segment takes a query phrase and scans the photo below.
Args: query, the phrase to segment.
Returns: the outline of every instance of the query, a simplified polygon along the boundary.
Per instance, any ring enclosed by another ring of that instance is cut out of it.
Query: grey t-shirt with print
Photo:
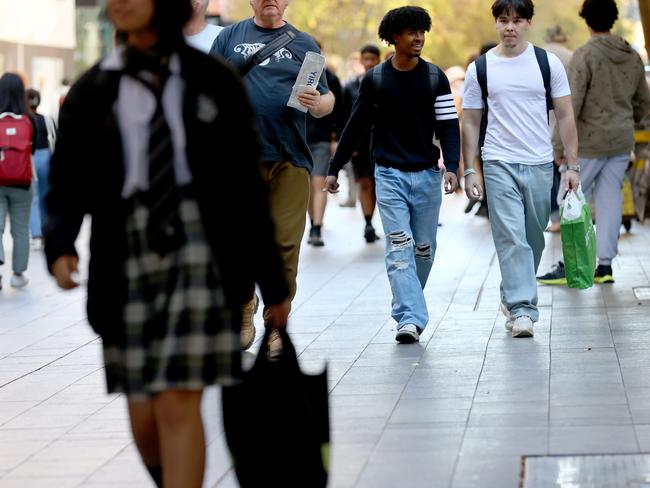
[[[288,161],[299,167],[303,167],[311,171],[313,163],[306,139],[306,113],[286,106],[306,53],[310,51],[320,53],[319,47],[307,33],[299,32],[289,24],[276,29],[267,29],[256,25],[252,18],[224,28],[211,49],[211,54],[221,56],[236,67],[242,66],[250,56],[277,37],[290,29],[299,34],[292,42],[259,65],[250,70],[244,78],[252,104],[256,112],[262,147],[262,158],[265,162]],[[317,89],[322,95],[329,91],[325,76],[321,76]]]

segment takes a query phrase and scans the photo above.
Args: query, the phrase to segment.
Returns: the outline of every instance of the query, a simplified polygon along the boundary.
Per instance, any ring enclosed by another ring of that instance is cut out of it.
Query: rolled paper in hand
[[[298,102],[298,96],[309,88],[316,88],[321,77],[325,64],[325,57],[317,53],[310,51],[306,53],[305,58],[295,83],[293,87],[291,95],[286,105],[306,113],[309,110]]]

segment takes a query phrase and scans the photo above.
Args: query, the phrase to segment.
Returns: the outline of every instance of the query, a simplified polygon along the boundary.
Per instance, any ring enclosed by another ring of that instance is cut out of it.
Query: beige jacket
[[[631,152],[634,147],[634,124],[639,122],[650,112],[650,93],[645,77],[644,65],[639,56],[625,40],[612,35],[602,34],[594,36],[584,45],[575,51],[570,64],[569,75],[579,140],[579,156],[585,158],[607,157]]]

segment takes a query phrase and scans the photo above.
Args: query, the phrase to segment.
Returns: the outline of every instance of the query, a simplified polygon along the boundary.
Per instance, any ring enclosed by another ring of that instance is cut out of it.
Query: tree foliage
[[[379,42],[377,28],[383,16],[389,9],[408,4],[422,6],[431,14],[433,22],[431,31],[427,36],[425,56],[442,67],[457,65],[465,66],[470,56],[478,51],[483,42],[497,41],[493,18],[490,11],[492,0],[385,0],[292,0],[285,16],[296,27],[311,34],[323,43],[327,52],[344,58],[367,43],[377,43],[385,52],[389,48]],[[587,41],[589,35],[583,20],[577,15],[583,0],[537,0],[536,13],[533,23],[531,42],[543,45],[546,28],[559,23],[569,35],[569,48],[575,48]],[[244,19],[253,13],[248,2],[233,0],[229,14],[232,19]],[[629,24],[618,22],[618,33],[625,34],[629,29]],[[623,0],[621,11],[625,10],[630,0]]]

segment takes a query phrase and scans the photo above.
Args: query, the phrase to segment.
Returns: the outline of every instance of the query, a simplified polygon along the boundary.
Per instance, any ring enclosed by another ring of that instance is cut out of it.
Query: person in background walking
[[[209,0],[192,0],[192,17],[185,27],[184,31],[186,42],[191,46],[207,54],[212,47],[216,38],[223,29],[223,27],[206,23],[206,15],[209,4]]]
[[[618,242],[622,218],[622,183],[635,142],[634,137],[635,124],[646,118],[650,109],[650,92],[646,83],[644,64],[640,57],[625,40],[612,34],[611,30],[619,16],[615,0],[585,0],[579,14],[585,21],[592,36],[587,43],[576,50],[570,64],[569,76],[572,92],[572,99],[578,131],[578,152],[583,190],[587,199],[593,195],[595,202],[596,234],[598,265],[595,271],[594,283],[614,283],[612,263],[618,252]],[[538,278],[542,284],[567,284],[563,262],[559,262],[550,272]]]
[[[28,284],[28,279],[24,274],[28,266],[30,245],[29,240],[29,225],[32,202],[34,193],[32,184],[24,185],[8,185],[0,186],[0,266],[5,263],[5,254],[2,239],[8,216],[11,224],[11,234],[13,242],[12,262],[13,274],[10,281],[10,285],[15,288],[22,288]],[[26,137],[26,147],[22,147],[12,151],[12,158],[23,160],[32,168],[31,154],[33,154],[38,133],[27,108],[24,84],[18,75],[11,73],[6,73],[0,79],[0,112],[3,122],[22,124],[24,131],[13,127],[4,128],[6,135],[16,137]],[[11,157],[4,152],[9,148],[0,147],[0,158],[4,160]],[[2,287],[2,277],[0,273],[0,290]],[[19,121],[13,122],[15,117],[20,117]]]
[[[368,244],[379,240],[372,222],[377,202],[374,175],[374,166],[371,156],[371,143],[370,130],[357,146],[351,158],[351,162],[355,181],[358,186],[361,207],[365,221],[364,238]],[[354,104],[358,96],[363,79],[367,73],[381,62],[381,54],[379,48],[374,45],[366,45],[361,50],[361,62],[365,72],[354,79],[344,87],[343,96],[343,108],[346,121],[351,116]]]
[[[554,174],[553,187],[551,193],[551,214],[550,218],[551,222],[547,230],[556,233],[560,231],[560,224],[559,205],[563,198],[562,192],[560,190],[562,183],[561,173],[566,172],[566,163],[562,157],[562,144],[558,129],[554,112],[550,113],[550,122],[554,152]],[[567,48],[568,39],[567,35],[560,25],[556,25],[547,29],[545,39],[547,43],[543,46],[545,50],[556,55],[562,63],[568,73],[573,52]]]
[[[32,249],[37,250],[43,250],[43,234],[42,225],[46,218],[44,199],[48,189],[49,172],[51,155],[54,149],[56,138],[56,125],[52,117],[38,113],[38,108],[41,102],[40,93],[34,89],[27,89],[27,97],[29,106],[37,131],[33,161],[36,174],[33,187],[34,195],[30,220],[30,228],[32,239]]]
[[[61,110],[59,135],[51,166],[50,190],[46,198],[48,217],[45,232],[45,248],[49,269],[62,289],[77,287],[74,274],[79,266],[75,243],[85,213],[92,216],[88,281],[88,321],[102,339],[108,392],[126,395],[133,436],[141,456],[156,485],[168,488],[201,488],[205,464],[205,442],[201,413],[202,392],[208,385],[236,383],[241,373],[239,334],[242,307],[256,281],[269,308],[267,325],[274,328],[285,327],[289,311],[288,292],[274,238],[265,185],[261,180],[258,145],[252,112],[243,87],[230,68],[185,44],[182,29],[191,14],[191,0],[107,0],[107,13],[123,44],[86,73],[71,89]],[[217,192],[215,182],[227,182]]]
[[[308,244],[317,247],[322,247],[324,243],[321,230],[328,196],[323,190],[330,160],[342,129],[341,85],[339,79],[330,68],[326,67],[325,74],[329,88],[336,100],[333,112],[323,118],[307,117],[307,139],[314,163],[310,178],[310,194],[308,211],[311,225],[309,233]]]

